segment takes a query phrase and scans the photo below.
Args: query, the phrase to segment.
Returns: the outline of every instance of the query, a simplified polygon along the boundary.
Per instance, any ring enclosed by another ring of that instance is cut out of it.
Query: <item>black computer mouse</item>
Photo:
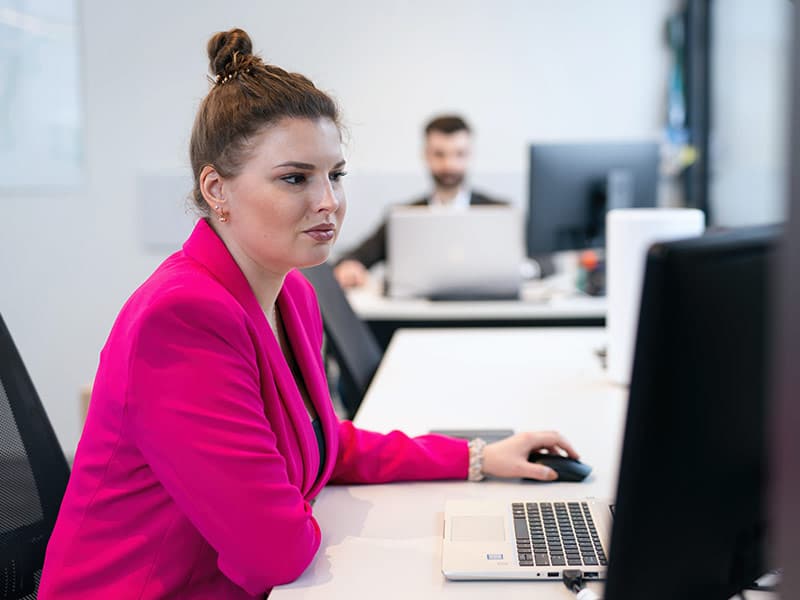
[[[530,453],[528,458],[529,462],[541,464],[554,470],[558,476],[557,481],[574,482],[578,482],[584,480],[592,470],[592,467],[575,459],[563,456],[552,454],[546,454],[534,451]]]

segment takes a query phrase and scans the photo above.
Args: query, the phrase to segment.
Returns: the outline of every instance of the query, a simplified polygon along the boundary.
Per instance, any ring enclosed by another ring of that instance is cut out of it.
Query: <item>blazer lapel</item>
[[[311,438],[305,454],[312,455],[314,460],[309,460],[312,476],[311,485],[308,493],[312,496],[316,495],[333,471],[337,449],[338,418],[333,410],[321,355],[321,350],[309,336],[307,327],[292,295],[283,288],[278,300],[282,317],[294,355],[301,372],[311,401],[321,422],[326,450],[326,461],[319,478],[315,477],[319,471],[319,453],[307,450],[310,448],[318,449],[315,435],[311,429]]]
[[[277,340],[247,280],[222,241],[205,219],[200,219],[183,247],[184,252],[202,265],[230,292],[243,308],[251,320],[271,373],[275,388],[281,400],[284,412],[294,434],[295,442],[289,450],[292,454],[285,457],[290,480],[299,486],[305,496],[315,480],[320,458],[308,448],[317,449],[316,439],[309,417],[293,376]],[[279,296],[280,310],[285,311],[280,299],[286,295],[284,287]],[[262,395],[265,387],[270,385],[271,381],[262,381]],[[291,340],[297,332],[292,331],[286,326]],[[327,439],[329,426],[323,421]],[[296,357],[299,353],[292,345]],[[316,394],[309,391],[313,398]],[[298,357],[298,363],[303,367]]]

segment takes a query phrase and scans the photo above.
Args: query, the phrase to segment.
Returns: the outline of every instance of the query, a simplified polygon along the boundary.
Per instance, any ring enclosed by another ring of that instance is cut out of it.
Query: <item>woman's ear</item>
[[[199,179],[199,187],[203,198],[209,207],[211,213],[216,214],[220,222],[227,222],[228,219],[223,192],[223,179],[213,166],[205,165],[202,170]]]

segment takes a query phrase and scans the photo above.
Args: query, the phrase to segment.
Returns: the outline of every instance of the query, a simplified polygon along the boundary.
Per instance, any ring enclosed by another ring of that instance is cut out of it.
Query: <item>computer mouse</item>
[[[557,481],[574,482],[578,482],[584,480],[592,470],[592,467],[578,460],[559,455],[551,454],[546,454],[534,451],[530,453],[528,458],[529,462],[541,464],[554,470],[558,476]]]

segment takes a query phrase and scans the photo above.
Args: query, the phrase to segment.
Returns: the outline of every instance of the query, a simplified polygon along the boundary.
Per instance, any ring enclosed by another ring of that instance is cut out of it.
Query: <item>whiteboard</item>
[[[83,168],[83,141],[81,112],[77,11],[75,0],[0,0],[0,188],[21,189],[32,188],[73,187],[81,183]]]

